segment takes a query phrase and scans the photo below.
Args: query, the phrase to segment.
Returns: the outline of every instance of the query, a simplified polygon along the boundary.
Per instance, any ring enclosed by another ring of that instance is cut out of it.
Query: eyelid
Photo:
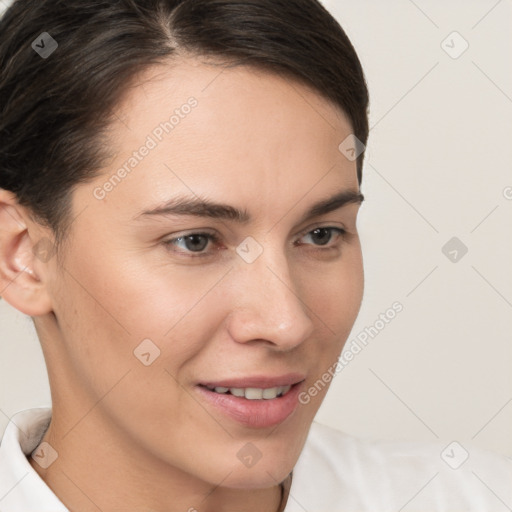
[[[219,235],[215,231],[208,228],[198,228],[170,234],[164,236],[159,239],[165,242],[171,242],[176,240],[176,239],[194,235],[202,235],[218,239],[220,239]]]
[[[349,234],[348,229],[342,224],[338,225],[334,225],[332,221],[331,222],[319,223],[315,223],[305,228],[299,232],[296,236],[300,238],[301,237],[314,231],[317,229],[326,228],[326,229],[330,228],[334,230],[340,230],[344,234]]]
[[[299,234],[298,240],[303,237],[311,234],[318,229],[327,229],[333,232],[337,232],[339,238],[343,240],[349,235],[348,231],[344,227],[329,225],[318,225],[318,226],[308,229],[304,231]],[[328,248],[332,248],[337,245],[330,242],[324,245],[304,244],[301,245],[310,245],[321,251],[323,247],[327,250]]]

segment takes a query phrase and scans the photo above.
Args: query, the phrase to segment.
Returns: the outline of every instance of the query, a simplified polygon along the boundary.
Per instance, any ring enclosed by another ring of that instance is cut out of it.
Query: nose
[[[231,276],[237,283],[231,303],[236,305],[228,316],[228,330],[232,338],[239,343],[265,343],[276,351],[289,351],[298,346],[311,335],[314,328],[314,315],[290,273],[289,265],[284,255],[271,255],[267,249],[254,263],[239,262],[237,270]]]

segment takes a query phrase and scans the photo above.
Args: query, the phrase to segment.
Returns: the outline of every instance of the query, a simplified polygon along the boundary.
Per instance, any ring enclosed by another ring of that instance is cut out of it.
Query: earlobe
[[[46,238],[34,241],[35,231],[31,234],[27,225],[28,216],[25,209],[19,205],[14,195],[0,188],[0,296],[18,310],[30,316],[40,316],[48,313],[52,310],[50,297],[47,292],[45,280],[43,276],[45,269],[44,265],[47,261],[39,257],[41,241]]]

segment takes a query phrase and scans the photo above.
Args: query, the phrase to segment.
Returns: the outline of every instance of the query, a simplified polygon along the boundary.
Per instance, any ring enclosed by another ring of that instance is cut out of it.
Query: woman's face
[[[345,157],[338,147],[352,132],[346,117],[314,92],[298,83],[245,67],[226,69],[189,59],[173,66],[152,68],[118,107],[110,138],[117,155],[98,179],[78,186],[73,195],[73,224],[61,267],[50,259],[48,285],[58,336],[45,334],[36,318],[49,368],[55,422],[66,434],[62,444],[97,434],[107,438],[127,457],[138,457],[141,467],[154,461],[205,481],[236,487],[254,488],[274,485],[291,471],[299,455],[311,423],[328,386],[303,405],[297,398],[333,366],[358,314],[363,290],[362,256],[356,226],[359,201],[331,203],[331,208],[312,208],[340,194],[356,198],[359,192],[355,162]]]

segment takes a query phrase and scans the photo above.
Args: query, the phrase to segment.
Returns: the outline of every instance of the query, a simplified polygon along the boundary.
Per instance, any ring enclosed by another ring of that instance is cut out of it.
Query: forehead
[[[165,200],[174,189],[201,194],[206,192],[215,198],[230,200],[235,190],[241,201],[254,201],[267,197],[269,203],[275,202],[277,191],[283,195],[305,191],[321,180],[326,187],[358,188],[355,162],[350,162],[339,150],[340,143],[351,133],[351,125],[344,113],[314,90],[291,79],[251,67],[241,66],[229,68],[190,58],[173,63],[150,68],[134,82],[116,110],[116,119],[111,128],[110,138],[116,157],[99,181],[103,181],[123,166],[130,176],[116,186],[109,199],[132,203],[138,198],[146,196],[155,200]],[[133,155],[144,146],[152,147],[142,157]]]
[[[214,61],[204,61],[191,57],[168,64],[150,67],[134,81],[115,111],[118,121],[113,124],[113,135],[123,135],[117,142],[131,143],[130,135],[134,135],[133,143],[137,143],[142,133],[150,133],[160,123],[167,121],[192,97],[197,100],[199,108],[194,109],[190,122],[180,124],[166,140],[170,145],[174,139],[183,142],[183,126],[193,124],[198,136],[203,135],[216,143],[227,134],[231,136],[224,141],[228,144],[237,134],[236,145],[240,145],[243,134],[250,134],[254,144],[262,142],[270,147],[273,141],[299,136],[313,140],[317,133],[328,145],[332,142],[324,137],[329,134],[337,142],[340,132],[351,132],[350,122],[340,108],[321,96],[316,90],[293,79],[248,66],[227,67]]]

